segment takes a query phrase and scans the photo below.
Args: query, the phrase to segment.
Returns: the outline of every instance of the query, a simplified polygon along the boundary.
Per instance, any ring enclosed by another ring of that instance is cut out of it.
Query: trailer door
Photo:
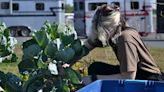
[[[85,6],[84,1],[86,0],[74,0],[74,27],[76,31],[78,36],[86,36],[85,27]]]
[[[135,28],[136,29],[140,32],[145,32],[146,30],[146,17],[145,12],[143,8],[144,4],[144,0],[124,0],[125,4],[124,2],[124,7],[125,11],[124,12],[127,20],[130,26]]]
[[[158,2],[157,7],[157,17],[158,15],[157,20],[157,33],[164,33],[164,4],[163,6],[164,0],[157,0],[157,4]]]
[[[85,14],[86,18],[85,16],[86,29],[86,33],[88,37],[89,36],[91,32],[92,20],[95,13],[95,11],[97,8],[98,7],[102,5],[107,4],[107,1],[105,0],[97,1],[99,0],[95,1],[97,0],[94,1],[88,0],[84,3],[86,3],[86,7],[85,12],[86,10]]]

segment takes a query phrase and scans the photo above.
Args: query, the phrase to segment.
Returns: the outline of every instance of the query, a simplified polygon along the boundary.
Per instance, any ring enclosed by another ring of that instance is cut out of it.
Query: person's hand
[[[61,66],[64,68],[66,68],[71,67],[69,66],[71,65],[66,63]]]

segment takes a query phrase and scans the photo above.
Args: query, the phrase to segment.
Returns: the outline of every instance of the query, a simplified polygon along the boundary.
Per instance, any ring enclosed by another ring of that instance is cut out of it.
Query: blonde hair
[[[114,8],[109,5],[103,5],[99,7],[96,10],[95,14],[93,18],[92,25],[92,31],[96,31],[96,35],[98,39],[102,42],[103,46],[109,45],[108,44],[108,40],[111,39],[115,39],[115,38],[117,34],[117,38],[121,33],[121,31],[118,32],[117,28],[120,24],[121,15],[119,11],[120,10],[115,10],[115,8]],[[113,9],[113,11],[108,10],[110,9]]]

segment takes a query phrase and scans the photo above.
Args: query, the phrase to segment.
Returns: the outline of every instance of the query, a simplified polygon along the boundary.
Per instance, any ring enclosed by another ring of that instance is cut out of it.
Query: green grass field
[[[80,60],[78,61],[80,62],[75,63],[73,66],[74,69],[84,68],[86,69],[90,64],[94,62],[99,61],[112,64],[118,64],[118,62],[113,52],[112,53],[112,49],[109,47],[105,48],[96,48],[92,51],[86,56],[84,57]],[[164,48],[149,48],[150,51],[155,60],[162,71],[164,71]],[[17,63],[1,63],[0,66],[0,70],[6,72],[11,72],[17,75],[19,75],[19,70],[18,72],[17,64],[20,62],[15,62]],[[15,49],[17,55],[19,59],[19,61],[21,61],[22,53],[21,46],[19,45],[17,45]]]

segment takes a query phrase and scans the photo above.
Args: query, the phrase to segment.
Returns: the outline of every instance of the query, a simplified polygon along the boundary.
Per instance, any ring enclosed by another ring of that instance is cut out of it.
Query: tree
[[[66,4],[65,7],[65,12],[68,13],[73,13],[73,8],[74,10],[73,6],[72,6],[68,4]]]

